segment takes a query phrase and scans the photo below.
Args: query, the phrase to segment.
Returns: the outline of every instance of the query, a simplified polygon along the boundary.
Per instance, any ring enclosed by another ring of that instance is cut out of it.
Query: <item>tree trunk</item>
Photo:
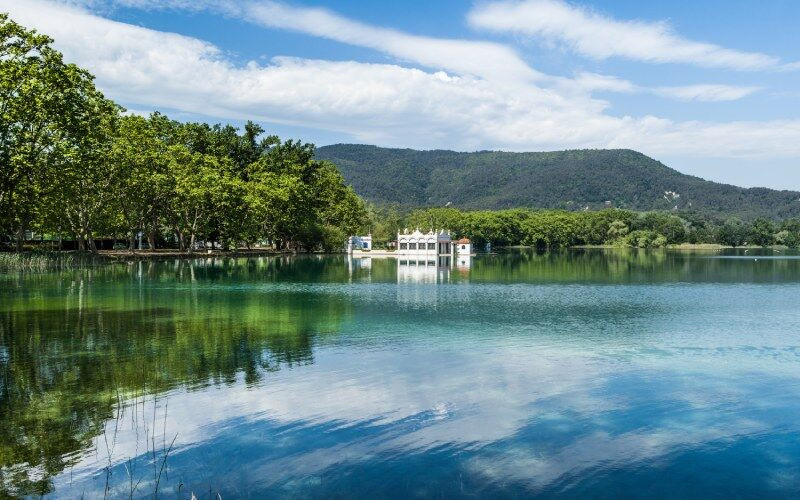
[[[128,241],[129,247],[129,251],[131,254],[135,253],[136,239],[136,231],[131,231],[130,235],[129,236],[129,243]]]
[[[98,253],[98,248],[97,250],[96,244],[92,235],[90,232],[87,236],[90,251],[95,254]]]
[[[16,252],[23,252],[24,246],[23,248],[25,237],[25,230],[26,224],[24,220],[21,220],[17,230],[16,243],[15,248]]]
[[[152,231],[148,231],[148,235],[147,236],[149,248],[150,251],[154,251],[156,248],[156,244],[155,231],[151,230]]]
[[[188,252],[189,254],[193,253],[193,251],[195,244],[195,234],[196,233],[192,232],[190,238]]]

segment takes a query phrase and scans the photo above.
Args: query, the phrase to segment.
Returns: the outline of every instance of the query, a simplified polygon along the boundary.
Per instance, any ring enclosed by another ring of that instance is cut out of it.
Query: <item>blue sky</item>
[[[685,173],[740,185],[800,189],[800,46],[797,42],[800,2],[787,0],[753,1],[679,1],[661,2],[581,0],[412,1],[396,2],[356,1],[277,2],[270,0],[0,0],[0,8],[22,23],[52,35],[67,58],[93,71],[101,90],[134,112],[162,111],[178,119],[238,123],[251,117],[271,132],[320,144],[355,142],[399,147],[521,151],[612,147],[637,149]]]

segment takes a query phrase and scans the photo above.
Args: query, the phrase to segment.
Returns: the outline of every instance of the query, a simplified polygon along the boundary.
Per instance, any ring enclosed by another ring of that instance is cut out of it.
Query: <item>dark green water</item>
[[[0,495],[74,497],[165,497],[263,498],[504,497],[797,497],[800,493],[800,256],[785,252],[712,253],[579,250],[550,254],[518,253],[473,258],[468,266],[436,267],[388,259],[347,260],[344,256],[149,262],[116,265],[85,271],[0,276]]]

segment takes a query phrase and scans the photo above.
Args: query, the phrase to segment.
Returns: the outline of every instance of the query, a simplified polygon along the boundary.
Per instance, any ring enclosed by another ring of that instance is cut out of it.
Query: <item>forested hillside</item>
[[[671,210],[694,211],[725,217],[736,216],[746,219],[765,217],[781,219],[800,215],[800,193],[762,188],[743,188],[714,182],[683,174],[633,150],[579,150],[523,153],[491,152],[466,153],[442,150],[422,151],[407,149],[393,149],[364,145],[339,144],[317,148],[317,158],[333,161],[358,194],[377,204],[395,204],[406,207],[443,206],[449,203],[456,207],[472,209],[498,209],[518,207],[558,208],[573,210],[611,206],[636,210]]]

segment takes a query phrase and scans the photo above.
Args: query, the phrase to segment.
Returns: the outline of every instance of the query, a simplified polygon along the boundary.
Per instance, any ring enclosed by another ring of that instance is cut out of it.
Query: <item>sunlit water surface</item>
[[[585,497],[795,497],[800,495],[800,261],[796,254],[769,252],[711,252],[577,250],[546,254],[523,252],[481,256],[446,266],[389,259],[349,259],[344,256],[142,262],[81,271],[0,276],[0,496],[48,494],[57,497],[148,497],[157,492],[167,498],[361,497],[510,497],[535,495]]]

